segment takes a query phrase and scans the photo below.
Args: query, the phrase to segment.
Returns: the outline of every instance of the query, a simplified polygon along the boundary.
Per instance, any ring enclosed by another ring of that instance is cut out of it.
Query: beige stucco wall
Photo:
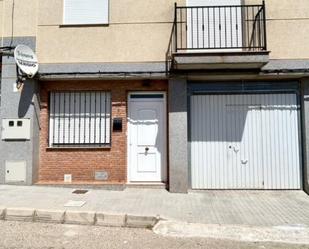
[[[108,26],[68,27],[61,27],[63,19],[63,0],[40,0],[39,7],[40,8],[38,20],[38,55],[41,63],[94,62],[139,62],[164,61],[172,26],[173,17],[174,1],[166,0],[110,0],[110,22]],[[178,0],[178,4],[184,5],[185,0]]]
[[[271,58],[280,59],[309,59],[309,0],[266,0],[267,8],[267,19],[268,17],[267,26],[268,41],[269,49],[272,51]]]
[[[109,26],[62,27],[63,11],[63,0],[15,0],[14,36],[37,36],[37,52],[41,63],[110,62],[139,62],[164,61],[172,24],[174,7],[174,0],[110,0],[110,22]],[[308,0],[266,0],[268,47],[272,59],[309,59],[309,5]],[[12,0],[0,0],[0,32],[5,36],[11,36],[11,26]],[[260,4],[262,0],[244,0],[246,4]],[[178,5],[185,5],[186,0],[177,0]],[[4,12],[5,23],[2,23],[2,16]]]
[[[265,0],[265,2],[267,10],[267,18],[272,19],[282,19],[301,18],[309,18],[309,4],[308,0]],[[245,0],[245,4],[261,4],[263,0]]]
[[[267,17],[267,34],[268,48],[271,52],[270,57],[273,59],[309,59],[309,0],[265,0]],[[259,0],[246,0],[246,4],[258,4],[262,2]]]
[[[0,1],[1,15],[0,13],[1,35],[3,37],[10,37],[13,33],[13,36],[36,36],[37,24],[37,13],[38,7],[37,0],[3,0]],[[13,25],[12,24],[12,13],[14,17]],[[12,29],[13,26],[13,30]]]
[[[2,45],[3,29],[4,25],[3,24],[4,19],[3,21],[3,0],[0,0],[0,37],[1,35],[0,40],[1,38],[0,42],[0,46]]]
[[[38,34],[39,34],[37,42],[39,59],[41,63],[92,62],[141,62],[164,61],[164,56],[167,46],[171,28],[171,24],[137,24],[111,25],[107,27],[77,28],[60,28],[56,26],[51,26],[39,27]]]

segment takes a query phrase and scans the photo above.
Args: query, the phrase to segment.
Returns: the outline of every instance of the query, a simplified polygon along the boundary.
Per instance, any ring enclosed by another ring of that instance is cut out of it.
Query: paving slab
[[[116,191],[100,189],[89,189],[88,193],[84,195],[76,195],[71,192],[75,189],[56,187],[30,186],[22,186],[0,185],[0,206],[11,208],[28,208],[38,210],[61,210],[85,212],[92,212],[106,214],[124,215],[154,217],[160,216],[162,219],[193,223],[232,225],[267,226],[304,225],[309,226],[309,196],[302,191],[196,191],[190,192],[187,194],[174,194],[162,189],[154,189],[128,188],[123,191]],[[69,201],[82,201],[86,203],[81,207],[63,207]],[[102,222],[113,224],[114,217],[97,218],[98,225]]]

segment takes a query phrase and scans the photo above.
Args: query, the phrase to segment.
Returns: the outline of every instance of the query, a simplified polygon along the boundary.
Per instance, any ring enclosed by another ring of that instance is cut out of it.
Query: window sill
[[[109,26],[109,23],[99,23],[97,24],[60,24],[59,27],[62,28],[76,28],[91,27],[105,27]]]
[[[69,151],[75,151],[79,150],[83,151],[92,150],[90,151],[97,150],[111,150],[111,145],[107,145],[109,146],[99,147],[46,147],[46,150],[49,151],[57,151],[61,150],[60,151],[64,150]]]

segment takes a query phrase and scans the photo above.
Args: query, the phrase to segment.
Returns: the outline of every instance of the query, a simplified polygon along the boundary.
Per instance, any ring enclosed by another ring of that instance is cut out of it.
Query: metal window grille
[[[109,145],[111,141],[111,96],[110,92],[96,91],[87,91],[82,92],[50,92],[50,106],[49,129],[49,147],[97,147]]]

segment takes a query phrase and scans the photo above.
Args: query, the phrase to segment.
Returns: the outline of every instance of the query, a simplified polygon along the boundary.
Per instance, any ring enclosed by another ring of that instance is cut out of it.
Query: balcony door
[[[187,44],[188,52],[202,52],[234,51],[240,51],[243,43],[242,38],[242,15],[241,0],[187,0],[187,7],[193,7],[191,8],[187,8]]]

